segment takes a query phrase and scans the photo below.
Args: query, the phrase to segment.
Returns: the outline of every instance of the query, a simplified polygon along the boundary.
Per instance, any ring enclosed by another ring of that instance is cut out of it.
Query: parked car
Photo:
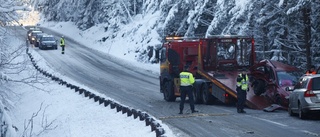
[[[39,33],[44,33],[41,31],[32,31],[31,34],[30,39],[29,37],[30,44],[34,44],[36,41],[35,42],[36,38],[36,35]]]
[[[28,40],[30,41],[31,39],[31,32],[34,31],[41,31],[40,28],[34,27],[33,27],[29,29],[27,33]]]
[[[288,112],[290,116],[292,116],[297,113],[299,117],[299,118],[304,119],[309,115],[313,113],[319,113],[320,115],[320,74],[315,74],[317,75],[306,75],[301,77],[298,84],[294,88],[287,88],[287,90],[291,92],[289,96],[289,101]]]
[[[57,42],[57,41],[54,36],[50,35],[44,35],[40,38],[39,43],[39,49],[47,49],[49,48],[54,49],[58,49]]]
[[[258,63],[254,65],[250,68],[250,74],[252,82],[252,85],[255,95],[259,96],[262,95],[269,99],[272,103],[275,103],[280,105],[284,107],[288,107],[288,100],[290,92],[285,90],[288,87],[294,87],[295,84],[298,83],[299,77],[300,77],[304,74],[297,68],[277,61],[269,60],[263,60]]]
[[[37,33],[35,37],[35,39],[34,46],[37,47],[39,46],[39,42],[41,37],[46,34],[42,33]]]
[[[27,33],[29,39],[30,35],[31,37],[31,32],[34,31],[39,30],[37,31],[41,31],[41,29],[37,27],[33,27],[29,29]]]

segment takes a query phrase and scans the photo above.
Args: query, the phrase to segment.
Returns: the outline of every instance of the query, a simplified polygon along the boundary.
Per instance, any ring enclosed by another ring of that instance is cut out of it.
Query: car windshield
[[[279,85],[283,87],[284,86],[293,86],[298,82],[299,78],[301,75],[302,74],[296,71],[287,72],[285,71],[278,71],[277,73],[278,81]]]
[[[34,36],[40,33],[43,33],[40,31],[33,31],[32,34],[32,36]]]
[[[55,41],[54,37],[42,37],[42,41]]]

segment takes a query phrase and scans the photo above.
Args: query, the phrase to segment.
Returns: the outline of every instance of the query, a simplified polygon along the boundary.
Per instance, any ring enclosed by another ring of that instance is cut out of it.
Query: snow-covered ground
[[[82,95],[79,95],[70,89],[60,85],[56,82],[52,81],[38,73],[29,62],[24,72],[16,74],[3,74],[14,80],[19,80],[24,77],[28,77],[36,75],[36,82],[27,84],[22,83],[1,81],[5,87],[0,88],[7,93],[1,97],[7,100],[1,103],[6,107],[2,110],[7,110],[3,118],[9,123],[7,136],[24,136],[28,137],[32,136],[51,137],[77,137],[100,136],[120,137],[127,136],[137,137],[144,136],[156,136],[155,131],[151,132],[150,126],[145,126],[145,122],[131,117],[127,117],[125,114],[117,113],[115,109],[111,109],[86,98]],[[79,30],[71,23],[42,23],[42,27],[48,27],[76,40],[98,50],[105,51],[101,46],[97,44],[96,38],[101,28],[97,27],[95,33],[83,35],[83,32]],[[62,78],[75,85],[82,85],[62,76],[50,69],[46,62],[37,52],[30,50],[40,68],[52,73],[57,76]],[[158,65],[146,64],[140,63],[134,60],[132,56],[124,56],[121,54],[120,58],[131,62],[131,64],[151,70],[157,73],[159,68]],[[25,45],[25,42],[12,37],[10,45],[17,48],[22,45]],[[166,131],[165,136],[175,136],[169,128],[165,124],[161,124]],[[124,46],[109,51],[107,53],[119,51],[120,52],[124,51]],[[15,59],[18,62],[28,57],[24,54]],[[96,94],[102,97],[109,98],[104,95]]]

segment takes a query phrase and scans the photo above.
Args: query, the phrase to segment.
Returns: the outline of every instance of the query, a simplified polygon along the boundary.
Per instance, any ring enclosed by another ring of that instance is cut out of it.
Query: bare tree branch
[[[33,132],[33,122],[34,118],[38,116],[39,112],[42,110],[43,102],[42,102],[38,111],[37,112],[32,114],[31,118],[27,121],[25,119],[24,124],[24,126],[23,137],[31,137]],[[29,135],[27,134],[28,130],[30,130]]]

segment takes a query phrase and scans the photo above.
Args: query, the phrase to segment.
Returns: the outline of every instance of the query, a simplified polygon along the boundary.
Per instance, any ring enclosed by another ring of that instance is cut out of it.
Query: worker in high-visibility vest
[[[247,92],[249,91],[249,80],[248,76],[245,71],[246,70],[242,70],[240,74],[239,72],[236,82],[237,80],[237,89],[236,87],[237,95],[237,100],[238,98],[237,107],[237,112],[240,113],[246,113],[246,111],[244,111],[244,107],[245,105]]]
[[[65,40],[63,35],[60,40],[60,47],[62,47],[62,51],[61,54],[64,54],[65,48]]]
[[[313,75],[317,74],[317,70],[316,72],[315,67],[313,64],[310,69],[306,72],[306,75]]]
[[[185,66],[184,69],[185,70],[180,73],[180,89],[181,95],[180,110],[179,114],[183,114],[184,104],[186,97],[187,94],[189,99],[190,104],[191,112],[194,113],[199,111],[195,110],[194,102],[194,98],[192,92],[192,88],[195,81],[195,80],[192,73],[188,72],[189,68],[188,66]]]

